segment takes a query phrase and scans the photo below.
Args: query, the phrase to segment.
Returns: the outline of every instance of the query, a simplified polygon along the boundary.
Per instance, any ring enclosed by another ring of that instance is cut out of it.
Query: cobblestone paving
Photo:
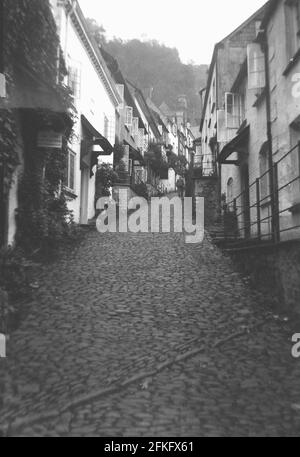
[[[0,426],[5,436],[177,436],[293,436],[300,434],[300,361],[291,357],[291,337],[300,327],[295,321],[284,321],[283,316],[275,316],[261,296],[256,293],[234,269],[231,261],[206,239],[202,245],[186,245],[181,234],[100,234],[91,230],[81,245],[53,264],[41,267],[37,277],[40,287],[29,306],[28,314],[20,328],[11,335],[6,359],[0,359],[0,374],[4,388]],[[170,361],[169,365],[163,370],[159,364]],[[181,361],[170,363],[181,354]],[[95,394],[94,398],[83,398]]]

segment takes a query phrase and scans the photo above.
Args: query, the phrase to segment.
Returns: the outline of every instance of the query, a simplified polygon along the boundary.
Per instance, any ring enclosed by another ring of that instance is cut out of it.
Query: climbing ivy
[[[73,119],[70,114],[72,106],[69,89],[63,85],[66,69],[59,43],[56,26],[49,0],[3,0],[5,32],[4,49],[4,64],[7,83],[7,98],[0,101],[0,165],[4,171],[4,192],[7,197],[13,178],[13,173],[19,163],[18,150],[20,135],[25,159],[25,168],[20,184],[20,205],[18,217],[18,240],[33,247],[54,242],[67,232],[72,218],[67,209],[66,201],[61,184],[65,174],[67,159],[67,144],[72,132]],[[59,102],[61,111],[60,116],[48,109],[30,110],[24,114],[21,107],[14,107],[13,98],[18,84],[16,75],[18,65],[30,70],[52,93]],[[48,125],[55,130],[62,131],[62,122],[64,127],[63,147],[61,151],[44,152],[41,161],[41,152],[33,140],[37,135],[38,130]]]
[[[3,48],[5,72],[7,83],[7,99],[0,101],[0,165],[4,170],[4,194],[7,195],[11,185],[13,173],[19,162],[17,150],[17,124],[15,111],[9,107],[11,98],[15,90],[14,79],[14,67],[16,62],[21,63],[34,71],[54,88],[56,84],[56,76],[58,40],[55,24],[48,0],[4,0],[4,39]]]

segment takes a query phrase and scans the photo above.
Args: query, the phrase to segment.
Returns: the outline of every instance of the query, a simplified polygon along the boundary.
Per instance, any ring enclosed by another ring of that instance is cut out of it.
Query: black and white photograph
[[[98,449],[106,455],[200,455],[199,438],[300,437],[300,0],[148,0],[0,0],[0,438],[100,438]]]

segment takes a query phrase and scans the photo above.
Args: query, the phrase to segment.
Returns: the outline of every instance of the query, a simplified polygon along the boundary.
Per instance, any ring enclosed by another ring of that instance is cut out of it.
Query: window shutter
[[[248,74],[248,89],[260,89],[265,87],[265,57],[263,52],[262,52],[260,44],[256,43],[252,43],[247,45]]]

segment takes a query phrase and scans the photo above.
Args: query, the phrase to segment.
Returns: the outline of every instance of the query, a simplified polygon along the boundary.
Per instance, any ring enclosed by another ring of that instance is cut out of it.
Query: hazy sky
[[[155,0],[145,1],[141,0],[78,0],[86,17],[92,17],[106,29],[108,38],[115,36],[124,39],[138,38],[143,40],[154,39],[171,47],[176,47],[179,51],[181,59],[185,63],[192,60],[196,63],[210,63],[214,44],[230,33],[267,1],[265,0]]]

